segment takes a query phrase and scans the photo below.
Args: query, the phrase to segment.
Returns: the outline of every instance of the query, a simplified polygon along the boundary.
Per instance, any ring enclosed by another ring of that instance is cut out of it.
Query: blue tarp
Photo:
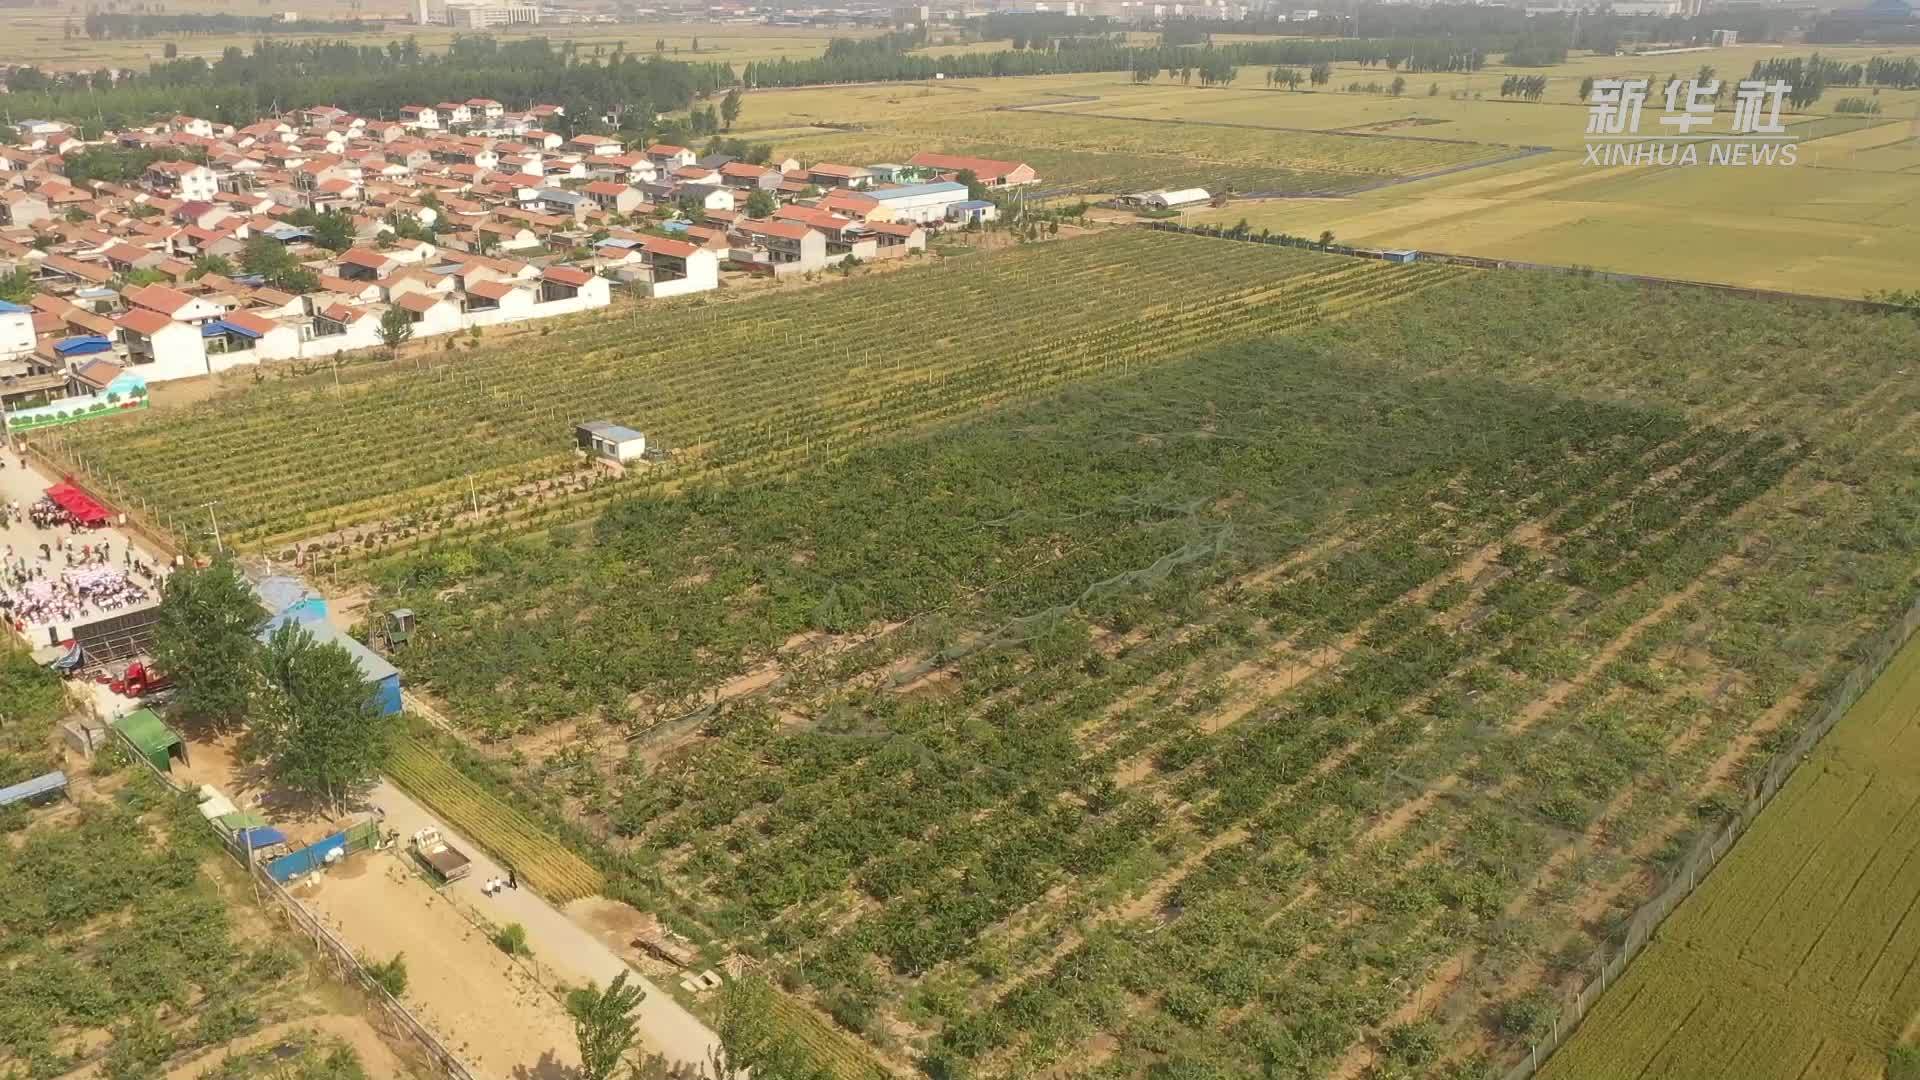
[[[53,350],[60,356],[68,356],[85,355],[107,351],[112,348],[112,343],[107,337],[96,335],[82,335],[62,339],[54,343]]]
[[[64,791],[67,785],[67,779],[64,772],[56,770],[23,782],[0,789],[0,806],[46,798]]]
[[[265,864],[269,873],[275,880],[284,884],[295,876],[319,869],[325,865],[329,854],[335,851],[340,852],[339,858],[345,858],[348,840],[345,831],[331,835],[300,850],[273,860]]]
[[[24,306],[4,301],[0,301],[0,313],[12,314],[13,313],[29,313],[32,309]]]

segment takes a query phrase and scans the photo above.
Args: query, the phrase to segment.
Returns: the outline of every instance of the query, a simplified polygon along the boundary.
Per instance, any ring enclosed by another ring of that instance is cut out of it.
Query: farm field
[[[1551,70],[1490,67],[1475,74],[1410,75],[1407,96],[1347,93],[1337,88],[1388,77],[1383,70],[1336,64],[1329,93],[1266,90],[1261,70],[1249,69],[1229,88],[1133,83],[1122,73],[763,92],[748,95],[738,130],[805,159],[897,160],[924,147],[1034,161],[1047,186],[1090,192],[1195,186],[1292,197],[1245,200],[1188,215],[1194,220],[1315,236],[1325,229],[1362,246],[1419,248],[1851,297],[1892,287],[1912,275],[1905,255],[1920,238],[1920,184],[1914,127],[1920,92],[1886,90],[1874,95],[1884,115],[1868,118],[1828,116],[1838,99],[1871,91],[1832,89],[1810,113],[1787,118],[1801,137],[1798,166],[1773,168],[1593,168],[1583,162],[1585,110],[1578,102],[1579,80],[1589,75],[1686,73],[1708,64],[1725,76],[1743,77],[1757,59],[1804,52],[1751,48],[1651,57],[1579,57]],[[1547,75],[1550,90],[1541,104],[1496,100],[1499,81],[1513,73]],[[1849,62],[1908,50],[1822,49]],[[1511,160],[1521,147],[1550,147],[1552,151]]]
[[[1871,1078],[1883,1075],[1890,1047],[1911,1041],[1912,1023],[1920,1010],[1919,941],[1908,916],[1920,893],[1911,824],[1920,802],[1911,767],[1920,748],[1920,642],[1911,643],[1811,756],[1699,891],[1680,906],[1655,943],[1541,1074],[1551,1080],[1596,1080],[1647,1075],[1698,1075],[1735,1066],[1756,1080],[1810,1076]]]
[[[817,29],[695,23],[652,22],[619,24],[558,24],[512,30],[502,28],[491,32],[502,41],[537,37],[577,41],[586,55],[624,45],[627,52],[648,56],[662,39],[669,59],[740,64],[757,61],[819,57],[833,37],[863,38],[878,31],[859,28]],[[0,63],[31,63],[55,70],[96,70],[104,65],[140,69],[163,59],[166,44],[176,45],[179,56],[218,58],[227,47],[250,48],[258,38],[253,34],[164,35],[149,38],[92,40],[81,34],[68,39],[65,28],[70,19],[76,28],[83,24],[85,9],[79,6],[62,9],[13,9],[0,14]],[[411,37],[427,52],[443,51],[459,32],[445,28],[423,28],[401,21],[381,30],[350,35],[352,42],[381,45]],[[337,19],[388,17],[411,20],[411,4],[395,4],[391,10],[358,9],[346,2],[298,3],[283,10],[298,10],[307,17]],[[236,11],[223,6],[188,3],[168,6],[169,14],[200,10],[206,13],[252,15],[268,12]],[[333,40],[342,35],[280,34],[276,41]]]
[[[373,567],[382,603],[414,607],[426,629],[400,662],[491,753],[515,757],[520,795],[604,838],[609,894],[662,914],[693,939],[758,955],[840,1022],[892,1054],[979,1076],[1130,1075],[1152,1065],[1173,1075],[1357,1075],[1372,1066],[1463,1077],[1524,1052],[1649,885],[1846,670],[1849,648],[1905,604],[1916,563],[1914,401],[1899,368],[1920,334],[1914,321],[1502,273],[1460,278],[1351,319],[1102,376],[769,483],[619,499],[592,525],[426,548]]]
[[[0,878],[8,884],[0,901],[0,1074],[123,1077],[217,1075],[212,1056],[280,1046],[333,1065],[335,1077],[412,1075],[358,1010],[358,1003],[258,911],[240,872],[215,847],[193,807],[176,803],[161,785],[126,762],[83,768],[49,750],[54,723],[63,716],[59,683],[10,646],[0,646],[0,700],[6,712],[0,784],[9,784],[59,765],[70,772],[74,799],[34,809],[14,806],[1,813]]]
[[[292,380],[240,398],[155,415],[159,422],[36,440],[117,491],[162,528],[187,530],[188,509],[217,496],[226,541],[278,554],[321,534],[328,539],[314,553],[338,563],[385,554],[453,528],[494,528],[531,519],[558,524],[579,495],[602,502],[623,488],[592,469],[583,475],[570,450],[571,423],[608,416],[639,423],[677,456],[640,482],[682,484],[705,475],[768,476],[1096,373],[1158,363],[1203,347],[1346,316],[1466,272],[1442,267],[1395,267],[1310,253],[1130,231],[1035,245],[992,257],[929,258],[928,266],[836,284],[834,288],[755,298],[750,319],[721,304],[645,306],[550,340],[565,352],[568,379],[556,397],[548,346],[482,348],[447,366],[335,389],[330,379]],[[309,433],[330,428],[337,453],[315,460]],[[471,503],[469,484],[488,495],[478,516],[456,517]]]
[[[99,430],[60,449],[180,507],[217,494],[243,542],[271,551],[363,513],[378,526],[332,561],[375,585],[374,609],[412,607],[423,629],[397,660],[522,801],[598,851],[604,893],[656,913],[703,948],[742,951],[891,1060],[987,1076],[1294,1073],[1351,1078],[1374,1066],[1465,1077],[1524,1052],[1659,873],[1846,669],[1848,649],[1905,603],[1920,547],[1913,391],[1902,367],[1920,340],[1915,320],[1538,276],[1390,267],[1301,251],[1128,230],[972,257],[757,302],[752,320],[691,304],[564,335],[564,361],[483,349],[454,366],[352,384],[349,414],[329,384],[295,382]],[[683,454],[655,479],[569,491],[565,418],[524,408],[559,377],[571,398],[545,408],[636,422]],[[299,436],[348,414],[366,425],[322,458]],[[469,469],[490,491],[476,520],[454,518]],[[488,798],[461,827],[511,834]],[[413,785],[459,789],[436,759]],[[562,498],[503,497],[546,477]],[[242,475],[219,471],[246,448],[258,461]]]
[[[723,451],[669,485],[604,485],[549,517],[499,515],[382,549],[360,563],[383,607],[413,607],[423,630],[397,659],[525,801],[599,846],[606,893],[657,913],[701,946],[745,952],[890,1059],[974,1074],[1357,1075],[1371,1067],[1464,1077],[1525,1052],[1649,884],[1846,669],[1849,648],[1906,603],[1920,545],[1912,390],[1901,369],[1920,339],[1914,320],[1516,274],[1407,277],[1367,264],[1359,280],[1396,286],[1363,320],[1304,317],[1272,301],[1348,280],[1363,263],[1195,238],[1126,234],[1050,244],[806,295],[817,347],[769,330],[801,317],[772,299],[742,323],[683,308],[572,354],[566,385],[656,431],[655,414],[748,425],[752,379],[793,392],[818,367],[849,384],[907,347],[868,330],[911,310],[922,353],[954,341],[993,364],[967,394],[819,454]],[[201,464],[328,413],[327,392],[296,385],[135,422],[88,451],[132,453],[157,434],[202,445]],[[558,437],[492,408],[517,363],[482,350],[446,389],[437,425],[485,423],[508,452],[543,462]],[[651,380],[666,364],[634,357],[653,336],[684,342],[717,382],[696,394],[592,375],[615,359]],[[423,489],[445,482],[430,454],[398,455],[407,411],[397,408],[352,466]],[[307,455],[277,481],[324,523],[350,480]],[[1081,365],[1048,325],[1086,333],[1129,364]],[[1076,370],[1025,387],[1008,374],[1029,346]],[[159,477],[122,465],[154,487],[240,485],[196,467]],[[686,333],[702,319],[754,332],[764,351]],[[1073,306],[1089,290],[1130,320],[1110,326]],[[994,311],[1009,337],[981,339],[959,312]],[[392,376],[355,390],[380,403],[416,385]],[[1262,291],[1213,293],[1216,270]],[[1176,310],[1189,331],[1171,339],[1159,320]]]

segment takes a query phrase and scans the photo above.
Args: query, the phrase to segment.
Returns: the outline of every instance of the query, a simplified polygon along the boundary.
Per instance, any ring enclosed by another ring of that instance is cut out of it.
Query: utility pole
[[[208,510],[216,545],[217,553],[224,553],[224,549],[219,532],[217,520],[214,510],[218,500],[211,500],[202,505]]]

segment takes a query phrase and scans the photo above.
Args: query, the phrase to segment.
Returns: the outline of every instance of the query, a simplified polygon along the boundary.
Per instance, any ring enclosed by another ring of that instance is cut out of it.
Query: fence
[[[333,853],[338,852],[341,857],[376,846],[379,838],[378,822],[366,821],[312,843],[306,847],[264,863],[264,869],[275,881],[285,884],[296,876],[322,868]]]
[[[210,820],[207,825],[221,841],[220,847],[244,867],[257,885],[257,895],[273,897],[279,916],[305,933],[336,976],[364,991],[375,1008],[369,1010],[369,1019],[379,1025],[384,1020],[386,1033],[411,1041],[439,1074],[453,1080],[477,1080],[462,1063],[395,998],[371,977],[351,948],[337,938],[276,880],[264,865],[248,864],[244,855],[236,852]],[[131,757],[143,763],[161,783],[176,792],[187,793],[170,776],[160,770],[114,728]],[[355,833],[357,828],[347,830],[342,837]]]
[[[1622,942],[1617,946],[1603,945],[1586,966],[1597,974],[1565,999],[1548,1037],[1530,1046],[1528,1056],[1507,1072],[1502,1080],[1527,1080],[1576,1029],[1601,995],[1622,976],[1627,965],[1646,947],[1661,924],[1699,884],[1778,793],[1801,762],[1861,696],[1920,625],[1920,598],[1916,598],[1903,615],[1874,641],[1866,657],[1837,685],[1815,718],[1792,744],[1774,757],[1762,775],[1749,788],[1740,812],[1720,829],[1701,838],[1672,872],[1662,890],[1639,908],[1629,922]]]

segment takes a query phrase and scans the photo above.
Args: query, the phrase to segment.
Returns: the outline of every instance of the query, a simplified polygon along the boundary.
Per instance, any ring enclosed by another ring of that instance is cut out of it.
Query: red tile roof
[[[441,297],[415,292],[408,292],[395,299],[392,303],[406,310],[423,314],[441,301]]]
[[[173,325],[173,320],[159,312],[143,308],[137,308],[115,319],[115,324],[140,334],[149,336],[168,326]]]
[[[129,303],[170,316],[193,303],[193,297],[176,289],[159,285],[150,285],[124,293]]]
[[[491,281],[472,281],[467,283],[464,291],[468,294],[498,301],[515,291],[516,286],[510,283]]]
[[[551,266],[546,268],[542,275],[544,279],[575,286],[583,286],[592,280],[593,275],[587,271],[576,267],[566,266]]]
[[[265,334],[278,329],[280,324],[248,311],[232,311],[223,316],[222,321],[259,334]]]
[[[343,264],[356,266],[379,271],[393,261],[390,256],[364,248],[350,248],[339,256],[338,261]]]

